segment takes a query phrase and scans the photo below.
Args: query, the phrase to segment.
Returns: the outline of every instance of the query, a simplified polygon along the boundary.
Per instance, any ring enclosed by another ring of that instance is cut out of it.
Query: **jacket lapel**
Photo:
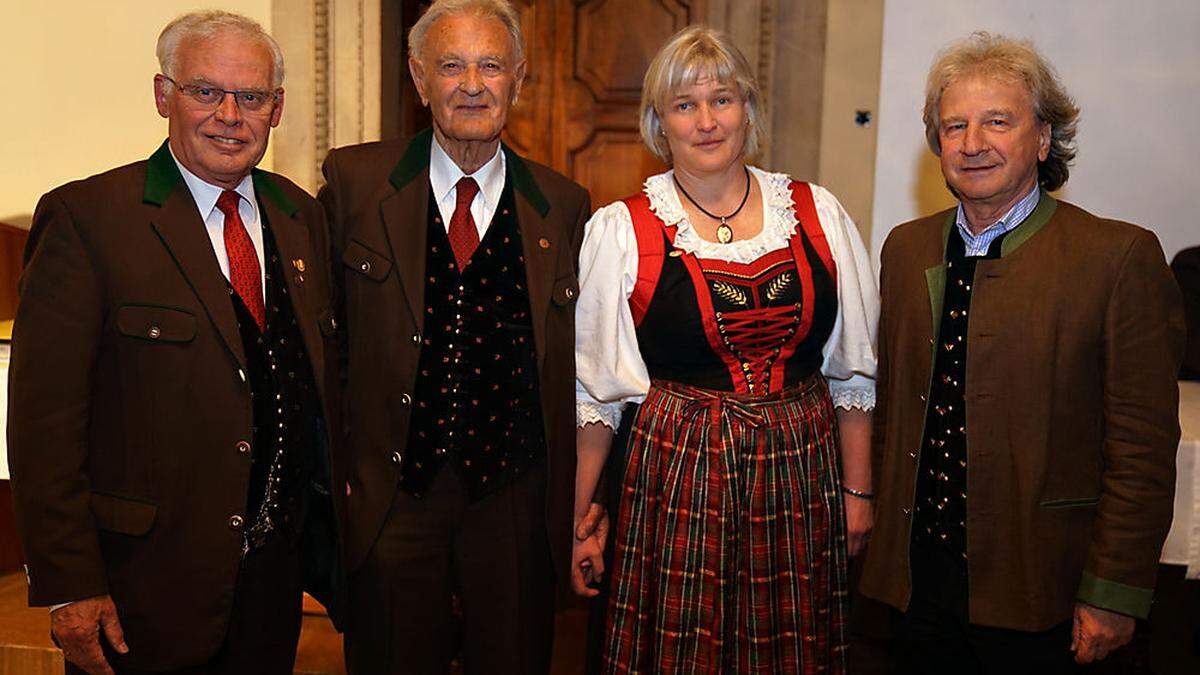
[[[555,279],[558,249],[568,243],[558,239],[546,220],[549,210],[549,205],[524,161],[505,144],[506,181],[510,181],[514,192],[518,227],[521,234],[527,286],[539,369],[546,353],[546,323],[548,319],[548,308]]]
[[[390,176],[389,181],[395,192],[380,201],[380,214],[391,250],[395,273],[404,293],[413,320],[419,331],[423,329],[424,286],[429,202],[429,161],[432,130],[426,130],[413,138],[400,162]]]
[[[264,223],[271,229],[280,261],[279,270],[284,283],[311,362],[320,394],[324,400],[324,378],[318,375],[324,372],[324,356],[322,340],[318,334],[318,319],[315,315],[317,308],[312,307],[307,288],[310,282],[305,279],[305,272],[299,268],[306,263],[311,266],[313,259],[308,227],[295,217],[298,210],[265,172],[255,170],[252,175]]]
[[[165,142],[147,162],[147,174],[143,202],[160,208],[152,216],[151,225],[197,296],[239,368],[244,369],[246,363],[228,284],[221,272],[203,222]]]

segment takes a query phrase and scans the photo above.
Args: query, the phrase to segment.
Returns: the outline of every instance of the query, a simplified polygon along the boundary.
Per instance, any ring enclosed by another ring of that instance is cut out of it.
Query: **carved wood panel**
[[[552,167],[588,187],[595,205],[603,205],[639,190],[645,177],[664,168],[642,145],[637,128],[642,78],[653,55],[674,32],[689,23],[705,20],[704,0],[514,0],[521,15],[527,46],[528,76],[517,107],[512,111],[505,140],[522,154]]]

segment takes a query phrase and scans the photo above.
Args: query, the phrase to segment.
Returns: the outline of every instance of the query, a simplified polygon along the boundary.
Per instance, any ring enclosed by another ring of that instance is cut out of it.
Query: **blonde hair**
[[[953,83],[966,77],[981,75],[1024,84],[1031,97],[1034,112],[1039,121],[1050,124],[1051,130],[1050,150],[1047,159],[1038,163],[1038,183],[1047,190],[1055,190],[1065,184],[1069,176],[1069,165],[1076,155],[1075,139],[1079,110],[1051,66],[1031,43],[980,31],[946,48],[940,53],[929,71],[923,115],[927,142],[934,154],[940,156],[940,101],[946,89]]]
[[[408,50],[410,58],[420,59],[428,30],[439,19],[445,16],[473,14],[481,17],[497,19],[503,24],[511,39],[515,63],[519,63],[524,59],[523,38],[519,18],[516,12],[507,0],[436,0],[410,29],[408,37]]]
[[[747,103],[749,122],[742,154],[747,160],[756,157],[765,132],[762,117],[762,101],[760,89],[748,61],[726,33],[701,25],[691,25],[676,33],[657,53],[648,68],[643,81],[640,115],[640,130],[644,143],[655,155],[668,164],[672,164],[672,154],[662,130],[662,111],[670,99],[682,89],[694,84],[705,76],[711,76],[719,82],[736,85],[741,99]]]
[[[260,42],[270,51],[273,62],[271,87],[277,89],[282,85],[284,78],[284,58],[278,43],[256,21],[244,16],[220,10],[204,10],[184,14],[171,21],[160,34],[156,48],[156,54],[162,73],[171,78],[177,78],[178,50],[183,42],[194,39],[207,39],[226,32],[236,33]]]

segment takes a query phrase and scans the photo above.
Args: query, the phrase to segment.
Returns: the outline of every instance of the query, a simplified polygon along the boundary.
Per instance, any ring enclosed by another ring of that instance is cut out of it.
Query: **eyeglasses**
[[[226,90],[216,86],[203,84],[197,85],[182,85],[164,74],[163,78],[170,82],[182,93],[188,96],[203,106],[214,108],[220,105],[226,95],[232,95],[238,107],[244,112],[250,113],[261,112],[278,99],[278,93],[274,91],[252,90]]]

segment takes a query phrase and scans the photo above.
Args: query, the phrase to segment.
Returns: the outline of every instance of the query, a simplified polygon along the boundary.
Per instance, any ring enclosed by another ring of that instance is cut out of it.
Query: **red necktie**
[[[265,307],[262,290],[260,266],[254,246],[241,218],[238,208],[240,197],[235,191],[225,190],[218,199],[216,206],[224,215],[223,237],[229,262],[229,275],[231,284],[256,322],[260,331],[265,331]]]
[[[464,270],[480,240],[470,209],[470,205],[480,188],[473,178],[465,176],[456,184],[456,206],[450,222],[448,237],[460,271]]]

